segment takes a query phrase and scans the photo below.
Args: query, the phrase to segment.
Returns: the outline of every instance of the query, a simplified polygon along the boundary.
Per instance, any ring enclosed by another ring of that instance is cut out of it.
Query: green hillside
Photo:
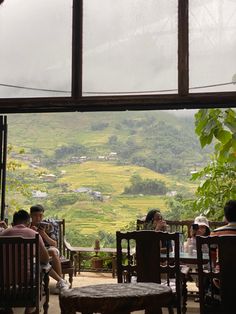
[[[23,207],[28,208],[33,203],[42,203],[47,209],[47,216],[65,218],[68,226],[69,236],[74,244],[78,244],[78,237],[88,244],[100,232],[110,233],[114,235],[115,231],[135,222],[138,217],[142,217],[150,207],[159,207],[163,212],[167,210],[166,204],[167,196],[163,194],[149,195],[145,192],[132,195],[124,193],[125,188],[130,186],[132,176],[137,175],[143,180],[163,182],[167,191],[188,195],[194,192],[195,186],[189,182],[190,172],[203,165],[208,156],[208,151],[202,151],[194,132],[193,117],[180,118],[168,113],[161,112],[134,112],[72,113],[12,115],[8,116],[9,132],[8,142],[14,148],[8,157],[21,163],[22,167],[8,173],[8,182],[13,179],[19,180],[28,193],[15,193],[13,188],[8,188],[7,200],[11,205],[9,209],[9,218],[16,208]],[[36,198],[31,195],[33,190],[43,191],[48,194],[46,198]],[[102,201],[93,197],[94,190],[102,194]],[[93,191],[88,193],[75,192],[85,187]],[[53,174],[53,180],[45,180],[44,174]],[[23,154],[18,153],[23,148]]]

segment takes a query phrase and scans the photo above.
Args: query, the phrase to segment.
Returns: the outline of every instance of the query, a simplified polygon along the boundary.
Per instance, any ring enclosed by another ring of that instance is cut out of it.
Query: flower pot
[[[103,266],[103,260],[100,258],[95,258],[97,259],[93,259],[91,260],[92,268],[95,269],[101,269]]]

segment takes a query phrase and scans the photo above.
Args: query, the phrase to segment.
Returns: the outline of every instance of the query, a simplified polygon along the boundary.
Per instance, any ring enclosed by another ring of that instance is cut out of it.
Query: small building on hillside
[[[33,190],[32,193],[32,197],[35,198],[45,198],[49,195],[45,192],[43,192],[39,190]]]

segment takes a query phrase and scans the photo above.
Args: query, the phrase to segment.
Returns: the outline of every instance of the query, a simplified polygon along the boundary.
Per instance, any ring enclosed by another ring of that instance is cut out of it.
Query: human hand
[[[48,236],[47,235],[45,231],[45,229],[40,227],[41,228],[37,228],[39,229],[37,230],[41,237],[44,239]]]
[[[0,221],[0,227],[6,229],[7,229],[8,226],[7,225],[5,221]]]
[[[31,224],[30,228],[35,231],[38,231],[38,228],[36,226],[32,225]]]
[[[156,222],[155,230],[158,231],[165,231],[163,232],[167,231],[167,225],[165,220],[160,220]]]

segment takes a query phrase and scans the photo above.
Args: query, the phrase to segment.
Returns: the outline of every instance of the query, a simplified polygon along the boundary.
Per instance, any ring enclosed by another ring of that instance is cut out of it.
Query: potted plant
[[[91,264],[93,269],[101,269],[103,266],[103,260],[102,258],[98,256],[95,256],[91,258]]]

